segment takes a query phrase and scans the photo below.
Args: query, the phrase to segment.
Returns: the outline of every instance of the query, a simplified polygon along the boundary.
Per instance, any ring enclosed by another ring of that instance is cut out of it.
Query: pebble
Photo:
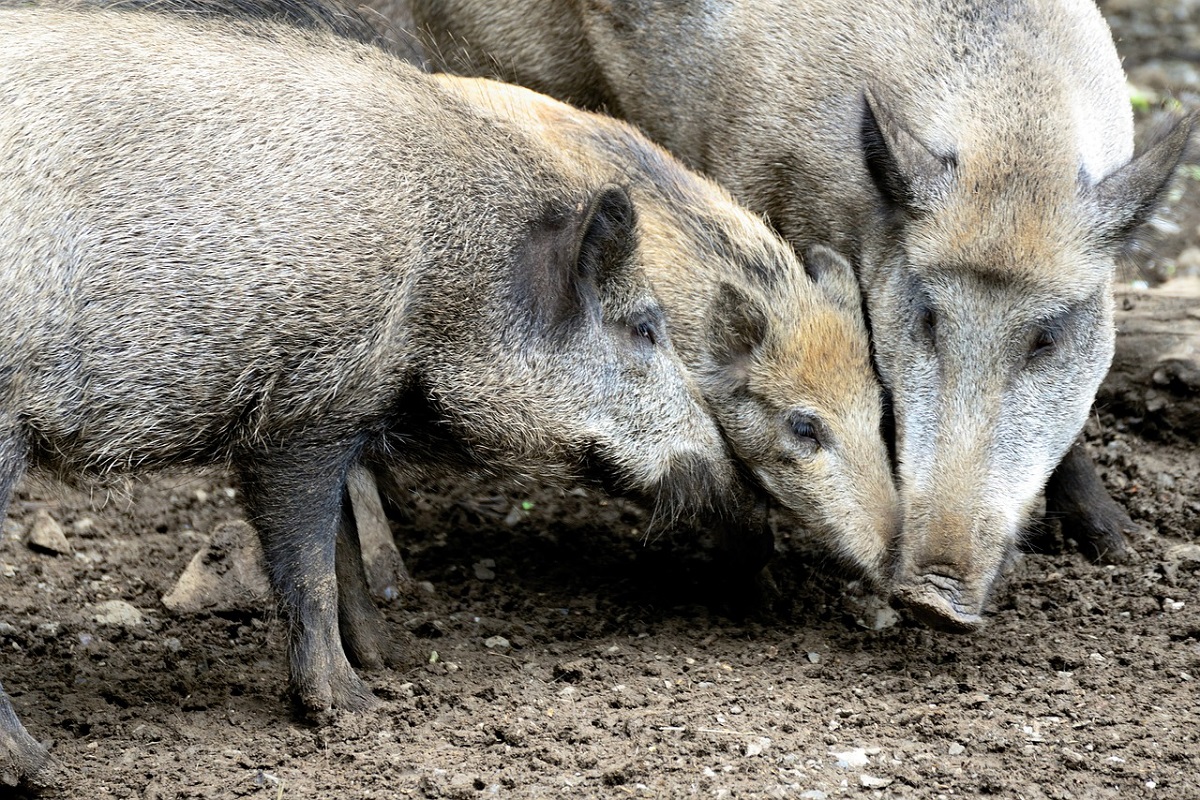
[[[878,777],[866,774],[861,774],[859,778],[861,785],[866,788],[883,788],[889,786],[894,780],[889,778]]]
[[[825,792],[813,789],[815,790],[807,790],[799,794],[799,798],[802,800],[827,800],[828,796]]]
[[[493,580],[496,576],[494,569],[496,563],[494,559],[486,558],[481,560],[473,565],[473,572],[476,578],[480,580]]]
[[[36,626],[35,631],[38,635],[47,638],[57,638],[61,632],[61,624],[57,622],[45,622]]]
[[[269,601],[270,589],[262,564],[261,546],[253,528],[246,521],[236,520],[221,523],[215,526],[206,545],[195,554],[170,591],[162,597],[162,604],[175,613],[258,611]]]
[[[953,756],[962,755],[965,751],[965,747],[961,744],[956,742],[950,744],[948,751],[949,755]]]
[[[767,737],[759,737],[758,739],[747,744],[745,750],[745,757],[755,757],[761,755],[770,747],[772,740]]]
[[[28,546],[36,550],[58,555],[68,555],[73,553],[73,548],[67,540],[63,528],[46,510],[40,510],[36,513],[30,528],[27,540]]]
[[[99,603],[92,606],[89,616],[99,625],[110,625],[127,628],[139,626],[145,623],[146,617],[140,610],[125,601],[117,600],[112,600]]]
[[[835,758],[838,767],[845,768],[860,768],[866,765],[869,760],[865,749],[861,748],[853,748],[846,751],[831,751],[831,755]]]
[[[493,649],[506,650],[511,648],[511,643],[507,638],[498,635],[490,637],[483,642],[486,648]]]

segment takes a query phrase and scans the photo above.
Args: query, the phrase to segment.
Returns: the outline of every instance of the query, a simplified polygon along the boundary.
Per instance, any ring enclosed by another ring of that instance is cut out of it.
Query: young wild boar
[[[375,47],[311,26],[211,15],[20,4],[0,8],[0,356],[0,518],[24,469],[37,467],[65,477],[183,465],[228,464],[240,480],[249,517],[260,534],[288,638],[292,691],[307,711],[363,707],[372,699],[340,643],[334,539],[355,536],[346,512],[345,474],[363,460],[530,475],[547,480],[593,478],[681,508],[731,502],[739,485],[720,433],[673,348],[666,321],[641,265],[659,256],[642,245],[622,170],[570,170],[546,144],[497,119],[483,119],[433,82]],[[0,690],[0,777],[35,782],[47,759]]]
[[[797,248],[819,241],[853,256],[865,298],[879,373],[891,395],[904,523],[893,580],[897,596],[927,621],[961,631],[978,626],[984,602],[1052,471],[1068,456],[1047,489],[1050,510],[1075,514],[1063,526],[1102,553],[1123,550],[1121,527],[1129,518],[1104,494],[1076,438],[1113,352],[1110,285],[1119,244],[1154,205],[1188,138],[1191,121],[1184,121],[1133,159],[1131,110],[1109,31],[1090,0],[850,3],[845,0],[712,2],[636,0],[525,0],[500,4],[477,0],[414,0],[414,17],[440,67],[471,74],[494,75],[625,117],[762,214]]]

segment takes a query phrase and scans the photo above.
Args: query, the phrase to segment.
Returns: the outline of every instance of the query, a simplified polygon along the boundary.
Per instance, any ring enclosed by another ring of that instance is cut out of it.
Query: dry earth
[[[795,530],[779,525],[780,554],[772,570],[780,595],[768,606],[737,604],[703,550],[685,536],[652,531],[640,509],[583,492],[505,492],[472,484],[413,491],[410,513],[394,530],[419,587],[388,609],[395,627],[410,632],[421,667],[368,675],[381,707],[318,729],[294,720],[283,696],[285,664],[280,628],[264,610],[177,616],[160,599],[219,522],[241,518],[237,497],[225,475],[171,476],[87,495],[29,481],[21,488],[0,541],[0,674],[32,733],[52,742],[59,769],[59,798],[193,798],[598,797],[1197,798],[1200,791],[1200,456],[1195,443],[1101,411],[1088,429],[1110,488],[1143,527],[1132,564],[1094,567],[1049,534],[1049,552],[1027,555],[1014,566],[991,605],[987,628],[966,638],[935,633],[872,605]],[[1146,117],[1169,98],[1200,107],[1200,4],[1112,1],[1101,4],[1112,17],[1134,80],[1148,97]],[[1182,180],[1142,259],[1152,280],[1200,268],[1200,171]],[[25,536],[47,514],[62,526],[73,554],[55,555],[27,547]]]

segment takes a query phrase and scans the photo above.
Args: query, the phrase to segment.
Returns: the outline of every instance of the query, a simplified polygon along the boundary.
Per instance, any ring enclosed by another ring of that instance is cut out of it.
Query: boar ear
[[[1099,215],[1099,234],[1103,241],[1110,243],[1120,243],[1153,212],[1172,177],[1189,141],[1192,130],[1200,117],[1200,113],[1194,113],[1180,119],[1126,165],[1102,180],[1087,191]]]
[[[843,308],[855,310],[861,307],[861,295],[853,267],[849,261],[838,252],[822,245],[814,245],[807,248],[802,259],[806,273],[821,290],[823,294],[831,299]]]
[[[574,205],[558,202],[548,203],[539,219],[534,221],[517,260],[514,288],[519,304],[529,309],[535,322],[545,327],[557,327],[588,314],[600,315],[600,300],[605,291],[614,290],[617,280],[628,275],[635,243],[633,210],[625,190],[616,185],[604,187],[585,203]]]
[[[592,199],[581,220],[580,235],[575,257],[576,273],[578,277],[602,290],[611,284],[627,278],[636,246],[636,215],[628,193],[623,187],[608,183],[600,189]]]
[[[745,379],[751,357],[763,343],[767,335],[768,323],[763,306],[741,289],[731,284],[722,282],[709,310],[709,335],[714,363],[727,376],[740,383]]]
[[[869,89],[864,89],[865,102],[860,134],[866,166],[877,188],[889,204],[913,214],[927,213],[945,192],[954,162],[954,157],[940,157],[932,152],[904,127],[887,103],[880,99]]]

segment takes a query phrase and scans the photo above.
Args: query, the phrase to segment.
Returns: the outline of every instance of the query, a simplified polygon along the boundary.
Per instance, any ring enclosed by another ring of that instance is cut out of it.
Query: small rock
[[[5,622],[0,622],[0,636],[13,636],[18,633],[18,629],[9,623]]]
[[[862,774],[859,778],[861,785],[866,788],[883,788],[889,786],[893,781],[893,779],[873,776],[872,775]]]
[[[1192,544],[1182,544],[1169,547],[1165,553],[1165,561],[1173,565],[1193,570],[1200,568],[1200,545]]]
[[[487,638],[484,643],[485,647],[491,649],[506,650],[511,648],[511,644],[507,638],[498,635]]]
[[[948,751],[949,755],[953,756],[962,755],[965,751],[965,747],[961,744],[956,742],[950,744]]]
[[[813,789],[802,792],[798,797],[802,800],[827,800],[828,796],[825,792]]]
[[[766,751],[771,745],[771,739],[767,737],[759,737],[758,739],[747,744],[745,750],[745,757],[755,757],[760,755]]]
[[[28,535],[27,543],[32,549],[57,555],[68,555],[73,553],[73,549],[67,540],[63,528],[46,510],[39,510],[35,516]]]
[[[48,639],[57,638],[61,632],[61,624],[57,622],[45,622],[36,626],[35,631],[38,635]]]
[[[270,590],[263,567],[261,546],[253,528],[245,521],[231,521],[219,525],[213,530],[209,543],[194,556],[171,590],[162,599],[163,604],[174,613],[250,611],[261,610],[268,602]]]
[[[476,578],[480,580],[493,580],[496,576],[494,569],[496,563],[494,559],[487,558],[481,560],[473,565],[473,571]]]
[[[128,628],[139,626],[145,623],[146,617],[140,610],[125,601],[117,600],[112,600],[95,604],[91,608],[89,615],[94,622],[100,625],[109,625]]]
[[[820,654],[815,652],[808,652],[806,655],[807,660],[811,663],[818,663],[820,660]]]
[[[865,749],[861,748],[853,748],[849,750],[840,752],[834,751],[830,753],[835,759],[838,767],[855,769],[865,766],[869,760]]]

